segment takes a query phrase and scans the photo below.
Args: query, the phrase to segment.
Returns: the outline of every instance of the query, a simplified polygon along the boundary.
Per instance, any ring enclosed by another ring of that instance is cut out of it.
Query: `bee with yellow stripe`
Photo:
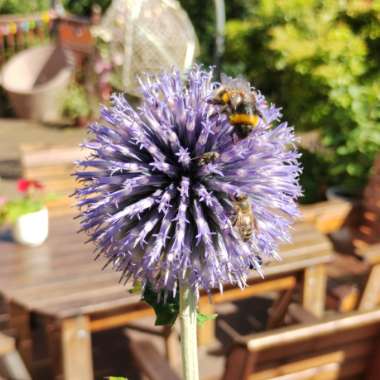
[[[232,79],[222,74],[221,86],[217,88],[210,102],[222,106],[222,111],[226,113],[230,122],[234,127],[234,132],[239,139],[242,139],[248,136],[251,131],[258,125],[260,118],[264,118],[257,106],[257,102],[256,93],[251,88],[249,82],[241,78]]]

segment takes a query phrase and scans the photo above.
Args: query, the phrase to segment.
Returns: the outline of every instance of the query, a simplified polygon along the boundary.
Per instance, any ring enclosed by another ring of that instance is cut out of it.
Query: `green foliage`
[[[12,200],[7,202],[2,206],[0,208],[0,224],[3,224],[5,222],[14,223],[17,219],[23,215],[30,213],[36,212],[40,210],[44,207],[44,203],[42,200],[38,200],[30,198],[21,198],[23,199]]]
[[[89,117],[91,113],[91,109],[88,96],[85,88],[81,85],[76,83],[71,83],[64,95],[63,107],[62,111],[63,115],[72,119],[79,117]]]
[[[142,300],[144,301],[154,309],[156,317],[155,325],[173,325],[178,317],[179,311],[179,296],[177,293],[176,297],[169,296],[166,300],[166,302],[163,302],[164,296],[163,292],[160,298],[160,302],[158,302],[158,295],[150,286],[146,286],[142,295]],[[208,321],[216,319],[217,314],[204,314],[197,311],[197,321],[198,325],[202,326]],[[128,291],[132,294],[141,294],[142,290],[141,283],[136,281],[133,288]]]
[[[144,292],[142,296],[142,300],[149,304],[155,311],[156,317],[155,325],[173,325],[177,318],[179,311],[179,296],[173,297],[169,296],[164,304],[163,299],[163,293],[160,302],[158,302],[158,295],[150,286],[146,286]]]
[[[311,168],[306,165],[303,183],[307,183],[306,196],[312,198],[309,192],[314,170],[326,171],[326,183],[331,184],[342,184],[352,189],[362,187],[365,183],[372,162],[376,153],[380,151],[380,69],[380,9],[379,2],[338,1],[332,0],[290,0],[285,2],[273,0],[250,0],[251,10],[244,19],[230,19],[227,24],[227,42],[224,69],[232,74],[243,73],[259,88],[284,109],[284,117],[300,131],[320,130],[324,147],[328,153],[323,163],[316,157]],[[315,165],[318,160],[321,166],[317,169]]]
[[[25,14],[33,12],[48,10],[50,6],[51,0],[0,0],[0,14]]]
[[[69,12],[77,15],[84,16],[90,16],[91,14],[91,9],[94,4],[98,5],[102,8],[103,12],[110,4],[112,0],[63,0],[62,3],[65,9]]]
[[[317,152],[311,152],[302,148],[301,150],[302,155],[301,158],[302,167],[308,171],[302,176],[300,181],[304,194],[300,201],[306,204],[321,201],[325,199],[325,192],[329,184],[327,183],[328,179],[327,174],[328,170],[328,166],[326,157],[322,154]]]

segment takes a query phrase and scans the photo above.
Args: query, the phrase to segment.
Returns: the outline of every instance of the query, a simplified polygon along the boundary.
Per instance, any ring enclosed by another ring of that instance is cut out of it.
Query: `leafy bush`
[[[86,118],[90,116],[91,112],[91,107],[89,101],[88,95],[85,88],[81,85],[76,83],[72,83],[68,88],[64,94],[63,107],[62,111],[63,115],[73,120],[77,118],[82,117]]]
[[[112,0],[63,0],[62,3],[65,9],[69,12],[78,15],[83,16],[87,16],[91,15],[91,9],[94,4],[98,5],[102,8],[103,12],[110,4]]]
[[[41,11],[49,9],[51,1],[49,0],[0,0],[0,14],[24,14]]]
[[[380,68],[378,63],[380,58],[380,8],[378,2],[360,2],[356,1],[338,2],[334,0],[290,0],[283,2],[272,0],[251,1],[251,11],[245,19],[230,19],[227,24],[227,43],[224,68],[230,73],[242,72],[277,103],[283,106],[286,119],[296,126],[298,131],[320,129],[323,144],[327,150],[325,158],[328,165],[327,180],[328,184],[342,184],[351,188],[358,188],[364,185],[372,162],[376,153],[380,151]],[[312,175],[306,166],[304,175]]]

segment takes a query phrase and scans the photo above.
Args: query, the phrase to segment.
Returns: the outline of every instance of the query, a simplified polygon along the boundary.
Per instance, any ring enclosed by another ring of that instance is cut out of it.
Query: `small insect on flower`
[[[257,226],[257,222],[252,210],[252,208],[248,196],[244,194],[236,195],[234,202],[235,213],[234,218],[232,223],[237,229],[243,241],[247,241],[251,239],[253,232],[258,230]]]
[[[198,164],[201,166],[211,163],[218,159],[220,156],[219,152],[211,151],[203,154],[201,156],[198,160]]]
[[[240,139],[246,138],[249,134],[258,124],[261,119],[265,119],[258,105],[256,92],[253,90],[248,82],[242,78],[230,78],[222,74],[221,85],[216,90],[210,100],[211,104],[222,105],[222,111],[225,112],[228,117],[230,122],[234,127],[234,131],[237,137]]]

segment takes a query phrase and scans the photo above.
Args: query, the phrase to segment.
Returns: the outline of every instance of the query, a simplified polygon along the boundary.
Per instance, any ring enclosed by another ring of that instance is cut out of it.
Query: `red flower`
[[[27,191],[29,187],[29,181],[25,179],[20,179],[17,184],[17,188],[19,192],[23,193]]]
[[[20,179],[17,184],[17,188],[19,192],[24,193],[28,191],[33,188],[35,189],[39,189],[40,190],[44,188],[43,184],[38,181],[34,180]]]

